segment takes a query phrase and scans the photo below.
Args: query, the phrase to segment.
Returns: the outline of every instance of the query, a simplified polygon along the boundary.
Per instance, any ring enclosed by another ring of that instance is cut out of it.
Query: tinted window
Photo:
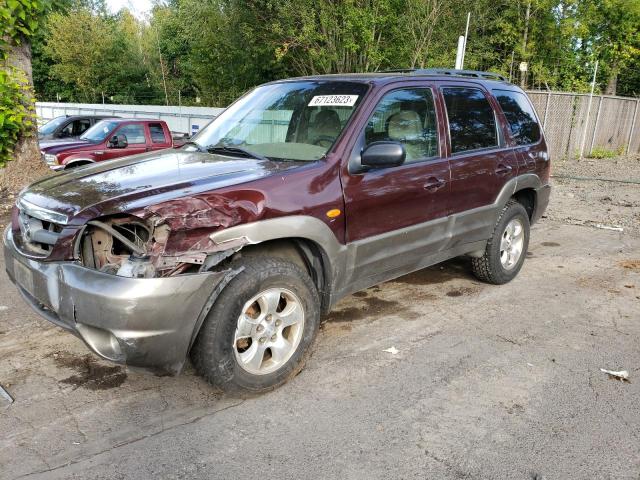
[[[540,128],[537,122],[533,108],[524,94],[513,91],[508,91],[496,90],[494,93],[504,113],[510,128],[513,137],[518,145],[524,145],[537,142],[540,138]]]
[[[120,128],[115,134],[123,134],[126,136],[128,144],[142,144],[146,143],[143,125],[139,124],[128,124]]]
[[[493,147],[498,145],[495,115],[491,106],[482,91],[477,88],[444,88],[443,92],[449,123],[452,153],[458,153],[473,150]]]
[[[83,134],[82,133],[81,139],[98,142],[103,141],[115,128],[118,124],[117,122],[109,121],[100,121],[90,128]]]
[[[152,143],[167,143],[165,135],[164,130],[161,124],[157,123],[150,123],[149,127]]]
[[[384,96],[376,108],[369,121],[365,130],[366,145],[376,141],[397,141],[404,145],[406,152],[406,162],[416,161],[438,155],[438,146],[437,125],[432,92],[428,89],[406,89],[391,92]]]

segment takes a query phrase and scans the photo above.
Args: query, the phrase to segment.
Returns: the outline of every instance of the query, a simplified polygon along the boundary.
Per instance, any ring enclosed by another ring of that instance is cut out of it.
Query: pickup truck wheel
[[[472,258],[472,269],[475,276],[482,281],[494,284],[503,284],[512,280],[518,273],[523,265],[528,247],[530,230],[529,218],[525,209],[522,204],[512,200],[504,207],[497,221],[492,237],[488,242],[483,256],[479,258]]]
[[[191,352],[191,356],[197,371],[211,383],[227,391],[261,392],[270,390],[282,384],[300,372],[310,353],[310,349],[319,328],[320,310],[318,293],[309,275],[296,265],[285,260],[267,257],[252,257],[233,262],[233,268],[245,267],[225,288],[215,302],[200,331]]]

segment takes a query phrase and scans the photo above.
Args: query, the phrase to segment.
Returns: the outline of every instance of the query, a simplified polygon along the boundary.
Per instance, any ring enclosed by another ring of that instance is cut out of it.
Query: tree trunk
[[[10,192],[16,192],[32,181],[50,172],[49,168],[41,161],[37,137],[37,127],[35,111],[32,111],[32,127],[25,129],[18,139],[14,149],[14,157],[1,172],[2,177],[0,185]],[[33,88],[31,61],[31,48],[29,42],[23,40],[22,45],[10,45],[6,62],[8,67],[14,67],[23,71],[26,76],[29,87],[29,99],[32,100]]]
[[[618,72],[615,68],[611,73],[608,80],[606,88],[604,94],[607,95],[616,95],[617,89]]]

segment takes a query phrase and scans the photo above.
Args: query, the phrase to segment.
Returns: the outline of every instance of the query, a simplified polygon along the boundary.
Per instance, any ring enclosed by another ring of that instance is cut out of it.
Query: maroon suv
[[[79,336],[97,354],[111,361],[173,373],[180,371],[189,352],[200,374],[223,388],[262,391],[283,383],[301,370],[319,327],[321,316],[346,295],[456,256],[467,255],[477,278],[499,285],[514,279],[524,263],[531,224],[540,218],[549,200],[549,157],[536,113],[523,91],[496,75],[481,72],[416,70],[411,71],[298,78],[261,85],[238,100],[181,149],[149,153],[95,165],[41,180],[21,192],[4,238],[6,269],[26,301],[45,318]]]

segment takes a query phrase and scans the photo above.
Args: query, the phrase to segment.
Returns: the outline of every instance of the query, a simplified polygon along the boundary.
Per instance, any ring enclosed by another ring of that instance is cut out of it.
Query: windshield
[[[97,123],[92,127],[87,130],[84,134],[80,136],[80,139],[95,142],[100,142],[104,140],[115,128],[118,124],[117,122],[104,120]]]
[[[47,135],[54,132],[67,118],[66,116],[60,116],[54,118],[39,128],[38,130],[40,134]]]
[[[343,130],[368,89],[367,85],[362,83],[338,81],[312,81],[306,80],[265,85],[255,89],[230,106],[198,134],[184,148],[191,151],[197,148],[231,154],[246,153],[277,160],[313,161],[322,158],[332,146]]]

